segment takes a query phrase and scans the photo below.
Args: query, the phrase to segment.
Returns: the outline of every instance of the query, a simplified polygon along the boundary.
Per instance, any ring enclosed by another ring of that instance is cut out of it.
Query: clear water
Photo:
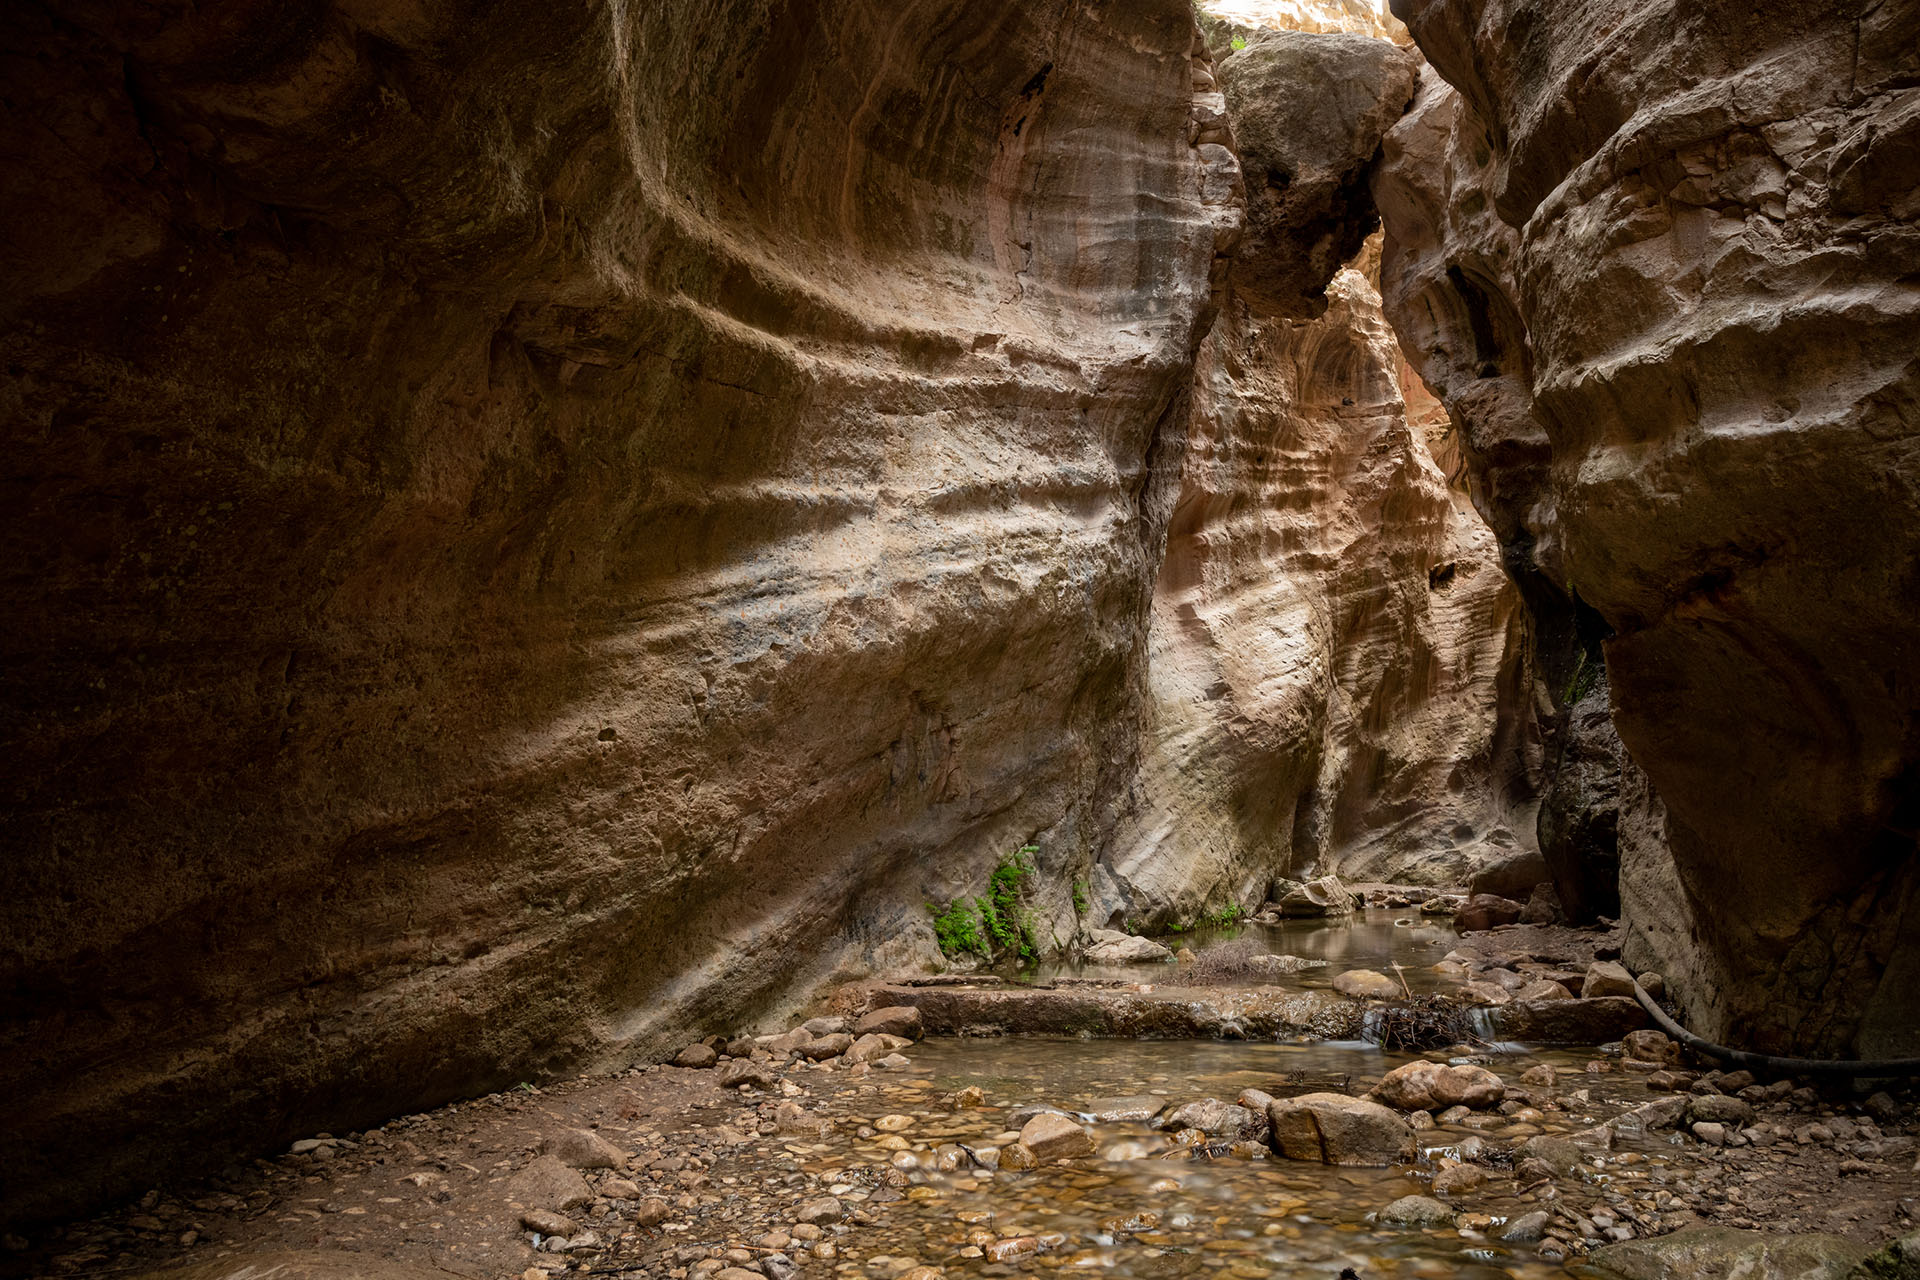
[[[1333,976],[1350,969],[1372,969],[1393,978],[1397,962],[1410,990],[1418,994],[1453,986],[1430,969],[1460,941],[1449,917],[1426,917],[1411,909],[1368,909],[1343,917],[1288,921],[1271,926],[1250,923],[1157,936],[1155,940],[1173,949],[1188,947],[1201,956],[1224,945],[1253,942],[1259,951],[1329,961],[1328,967],[1279,977],[1255,974],[1215,980],[1211,985],[1257,985],[1276,982],[1291,989],[1330,987]],[[1043,981],[1063,976],[1133,982],[1178,982],[1182,967],[1166,964],[1106,966],[1066,962],[1044,965],[1021,976],[1021,980]]]
[[[1231,1100],[1245,1087],[1271,1087],[1283,1071],[1348,1071],[1355,1091],[1410,1057],[1354,1045],[1022,1038],[997,1040],[930,1040],[916,1047],[911,1075],[852,1081],[826,1076],[814,1083],[809,1109],[844,1120],[821,1142],[787,1140],[788,1167],[816,1174],[850,1202],[872,1197],[875,1174],[888,1165],[908,1173],[903,1199],[875,1212],[879,1221],[847,1238],[840,1274],[885,1277],[921,1264],[947,1267],[949,1274],[997,1276],[1063,1269],[1132,1277],[1335,1277],[1351,1266],[1361,1277],[1564,1277],[1563,1266],[1493,1237],[1501,1222],[1548,1205],[1502,1176],[1455,1207],[1480,1216],[1461,1226],[1428,1229],[1375,1226],[1366,1217],[1404,1194],[1427,1193],[1433,1160],[1474,1135],[1511,1138],[1587,1127],[1651,1096],[1634,1077],[1585,1073],[1586,1055],[1543,1053],[1496,1059],[1490,1064],[1515,1086],[1521,1071],[1545,1061],[1562,1072],[1559,1094],[1585,1088],[1591,1102],[1516,1124],[1496,1115],[1476,1117],[1469,1129],[1438,1128],[1419,1135],[1424,1158],[1415,1166],[1384,1169],[1338,1168],[1279,1159],[1192,1159],[1145,1123],[1098,1123],[1096,1158],[1027,1172],[940,1172],[936,1160],[940,1144],[997,1145],[1011,1138],[1011,1111],[1028,1103],[1086,1112],[1098,1098],[1153,1093],[1175,1102],[1209,1096]],[[1642,1150],[1603,1156],[1593,1184],[1563,1178],[1559,1192],[1569,1204],[1598,1199],[1605,1183],[1630,1192],[1664,1182],[1674,1149],[1651,1139]],[[1007,1264],[961,1256],[970,1242],[1049,1233],[1058,1238],[1052,1250]],[[853,1126],[889,1115],[911,1119],[888,1149],[885,1132],[858,1139]],[[969,1085],[981,1088],[989,1107],[952,1111],[940,1099]]]

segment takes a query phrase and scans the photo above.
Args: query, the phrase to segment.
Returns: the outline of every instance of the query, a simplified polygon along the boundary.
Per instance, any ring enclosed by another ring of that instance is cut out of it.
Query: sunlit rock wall
[[[1335,869],[1356,878],[1458,883],[1489,858],[1531,844],[1534,757],[1524,620],[1493,535],[1440,465],[1459,463],[1442,415],[1417,386],[1410,417],[1399,348],[1380,311],[1373,252],[1356,253],[1374,221],[1366,183],[1384,134],[1412,96],[1418,60],[1385,42],[1353,36],[1258,34],[1217,68],[1250,199],[1249,229],[1229,273],[1231,300],[1200,350],[1191,431],[1152,611],[1149,740],[1129,825],[1121,829],[1099,913],[1130,919],[1189,921],[1232,902],[1256,902],[1275,877]]]

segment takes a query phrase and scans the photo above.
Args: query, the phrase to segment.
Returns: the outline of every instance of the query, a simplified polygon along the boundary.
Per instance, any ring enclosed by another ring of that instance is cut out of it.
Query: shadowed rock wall
[[[1521,0],[1395,0],[1394,9],[1456,93],[1436,87],[1392,137],[1380,198],[1388,229],[1387,306],[1414,359],[1464,428],[1479,501],[1522,576],[1537,573],[1572,610],[1568,701],[1579,701],[1582,661],[1602,648],[1614,726],[1629,753],[1613,803],[1631,960],[1662,968],[1700,1031],[1763,1050],[1872,1055],[1920,1052],[1920,680],[1920,284],[1920,5],[1608,3],[1568,7]]]
[[[1108,5],[957,3],[382,4],[10,7],[5,210],[4,637],[0,1087],[10,1099],[0,1154],[9,1217],[118,1187],[181,1152],[200,1165],[322,1127],[339,1129],[561,1067],[623,1061],[773,1004],[842,965],[933,954],[922,901],[979,883],[996,853],[1041,835],[1049,876],[1083,875],[1133,763],[1148,600],[1172,494],[1155,461],[1177,456],[1215,258],[1241,215],[1190,143],[1192,12],[1184,0]]]

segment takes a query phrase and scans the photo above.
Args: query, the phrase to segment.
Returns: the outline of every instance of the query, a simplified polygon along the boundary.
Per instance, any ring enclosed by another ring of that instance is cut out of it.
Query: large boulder
[[[1272,1147],[1281,1155],[1291,1159],[1355,1166],[1388,1166],[1402,1159],[1410,1147],[1413,1131],[1397,1113],[1374,1102],[1331,1093],[1316,1093],[1271,1101],[1268,1108]]]
[[[1501,1039],[1543,1044],[1599,1045],[1621,1040],[1628,1032],[1649,1026],[1650,1018],[1636,1001],[1618,996],[1588,1000],[1564,998],[1564,990],[1561,998],[1516,1000],[1492,1010],[1490,1017]]]
[[[1393,999],[1402,997],[1406,992],[1400,982],[1376,971],[1364,969],[1356,969],[1342,972],[1332,979],[1332,988],[1339,993],[1361,999]]]
[[[1477,931],[1517,922],[1526,908],[1523,902],[1484,893],[1471,895],[1455,914],[1454,921],[1456,928],[1462,931]]]
[[[1505,1097],[1505,1087],[1499,1076],[1486,1068],[1468,1064],[1455,1066],[1422,1061],[1406,1064],[1388,1073],[1369,1095],[1385,1104],[1403,1111],[1441,1111],[1459,1104],[1479,1111],[1497,1106]]]
[[[509,1179],[504,1190],[509,1203],[525,1208],[560,1212],[591,1202],[594,1197],[592,1189],[578,1172],[552,1154],[538,1157]]]
[[[1170,962],[1173,958],[1173,951],[1151,939],[1110,930],[1096,930],[1091,933],[1094,940],[1083,955],[1088,963],[1113,965]]]
[[[1286,918],[1304,918],[1347,915],[1355,910],[1353,895],[1336,876],[1329,875],[1291,886],[1277,900],[1277,913]]]
[[[1470,895],[1488,895],[1525,902],[1530,898],[1536,886],[1549,879],[1546,862],[1537,848],[1526,847],[1503,852],[1488,859],[1474,872],[1467,885]]]
[[[1389,42],[1362,36],[1284,31],[1257,33],[1221,64],[1221,77],[1247,192],[1247,233],[1233,263],[1234,288],[1267,314],[1314,317],[1325,309],[1324,291],[1337,270],[1354,257],[1374,225],[1366,181],[1382,137],[1412,99],[1418,76],[1419,58]]]

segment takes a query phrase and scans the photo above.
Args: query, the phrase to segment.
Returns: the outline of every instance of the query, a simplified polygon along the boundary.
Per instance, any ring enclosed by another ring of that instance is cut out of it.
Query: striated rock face
[[[43,1213],[187,1151],[199,1163],[558,1069],[649,1054],[777,1001],[844,962],[933,955],[922,902],[978,885],[995,855],[1038,835],[1047,877],[1083,875],[1132,770],[1152,585],[1185,418],[1193,347],[1209,316],[1214,261],[1240,220],[1232,154],[1191,143],[1193,16],[1184,0],[1087,9],[1063,3],[895,6],[883,24],[852,4],[703,0],[633,6],[374,4],[127,10],[57,4],[8,10],[6,325],[4,744],[0,1076],[14,1118],[0,1144],[8,1216]]]
[[[1416,89],[1418,57],[1388,42],[1364,36],[1271,32],[1259,34],[1219,67],[1247,191],[1247,235],[1236,251],[1232,274],[1234,289],[1254,309],[1268,315],[1312,317],[1323,309],[1322,293],[1336,271],[1355,256],[1376,223],[1366,179],[1386,128],[1399,118]]]
[[[1615,727],[1631,758],[1616,784],[1620,886],[1634,964],[1662,968],[1699,1029],[1761,1050],[1872,1054],[1920,1052],[1920,682],[1912,678],[1920,631],[1920,303],[1920,47],[1912,40],[1920,6],[1628,3],[1572,8],[1511,0],[1397,0],[1394,8],[1456,94],[1433,87],[1392,137],[1382,183],[1388,308],[1416,363],[1462,425],[1477,498],[1548,633],[1556,615],[1540,598],[1570,602],[1567,701],[1578,701],[1581,663],[1602,646]]]
[[[1097,883],[1097,916],[1188,920],[1225,901],[1257,902],[1275,877],[1321,869],[1368,879],[1461,882],[1481,860],[1532,842],[1530,705],[1522,613],[1491,533],[1435,462],[1445,438],[1428,413],[1410,423],[1397,344],[1380,313],[1369,253],[1326,285],[1309,264],[1371,230],[1366,173],[1412,85],[1413,59],[1387,43],[1351,37],[1284,34],[1260,36],[1218,68],[1251,190],[1260,187],[1281,153],[1318,156],[1259,200],[1230,272],[1233,299],[1200,349],[1195,372],[1194,413],[1151,615],[1149,731],[1131,814]],[[1286,205],[1279,196],[1311,187],[1326,199]]]

